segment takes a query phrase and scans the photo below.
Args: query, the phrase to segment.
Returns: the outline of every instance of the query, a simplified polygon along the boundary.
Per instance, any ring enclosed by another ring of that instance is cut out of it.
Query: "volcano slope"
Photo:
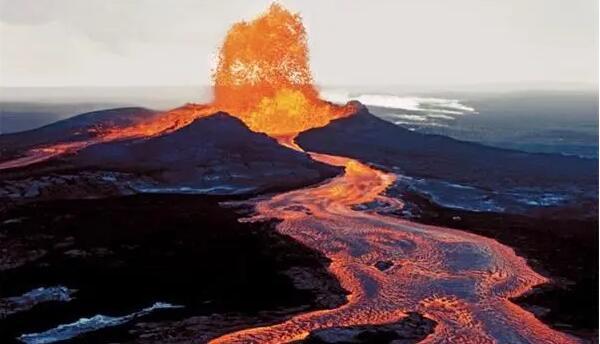
[[[142,120],[147,120],[157,116],[161,113],[147,109],[136,107],[129,108],[121,108],[97,111],[82,114],[72,117],[38,128],[22,132],[0,135],[0,160],[6,160],[20,156],[28,150],[36,147],[50,145],[58,142],[67,143],[74,143],[80,141],[86,141],[93,140],[103,129],[108,128],[120,129],[128,127]]]
[[[409,176],[438,179],[470,186],[488,189],[500,189],[522,187],[534,187],[553,188],[560,187],[583,188],[597,185],[598,176],[597,161],[550,154],[535,154],[490,147],[475,143],[460,141],[445,136],[416,133],[383,120],[369,113],[366,107],[362,106],[353,116],[332,121],[328,126],[309,130],[298,136],[297,143],[307,151],[346,156],[383,167]]]
[[[42,199],[105,196],[143,192],[162,192],[228,194],[257,193],[272,190],[288,189],[316,183],[340,173],[340,169],[311,160],[308,155],[284,147],[268,136],[250,131],[240,120],[224,113],[199,118],[188,125],[177,130],[157,136],[99,143],[87,145],[91,139],[87,133],[82,141],[81,134],[96,126],[102,126],[105,119],[117,113],[130,114],[132,109],[110,110],[105,113],[87,114],[30,132],[11,135],[3,139],[14,154],[30,148],[24,145],[31,135],[37,137],[36,143],[55,143],[60,136],[62,142],[85,145],[72,153],[60,154],[36,164],[2,171],[3,182],[0,188],[0,196],[13,199],[32,198]],[[141,111],[147,115],[154,115],[149,111]],[[89,117],[95,117],[94,121],[88,121]]]
[[[165,302],[186,307],[158,310],[147,316],[122,324],[110,320],[107,327],[98,331],[86,332],[86,327],[66,329],[53,335],[79,335],[68,342],[89,343],[168,343],[205,343],[209,338],[241,328],[280,322],[301,311],[336,307],[345,302],[345,294],[337,281],[325,270],[330,260],[274,230],[275,221],[257,224],[239,223],[242,209],[219,206],[220,202],[230,200],[231,196],[172,195],[143,194],[125,197],[85,200],[59,200],[26,204],[0,213],[0,343],[14,343],[16,338],[25,333],[38,333],[85,318],[103,324],[97,315],[122,316],[136,312],[157,302]],[[50,334],[44,338],[49,342],[56,339]],[[51,291],[61,285],[61,294]]]

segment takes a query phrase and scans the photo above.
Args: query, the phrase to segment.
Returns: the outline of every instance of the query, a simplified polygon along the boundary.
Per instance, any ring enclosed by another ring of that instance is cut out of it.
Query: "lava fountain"
[[[245,221],[257,221],[274,218],[281,220],[276,229],[331,258],[330,270],[350,293],[346,304],[338,308],[300,314],[276,325],[247,329],[214,339],[213,343],[283,343],[303,339],[313,330],[343,326],[390,323],[401,320],[409,312],[418,312],[438,322],[434,333],[424,340],[428,343],[574,343],[576,339],[551,329],[508,300],[547,280],[535,272],[511,249],[491,239],[447,228],[422,225],[368,211],[356,211],[353,206],[376,200],[398,207],[402,206],[400,201],[385,197],[383,193],[395,181],[395,176],[375,169],[356,160],[309,152],[315,160],[345,168],[345,173],[321,185],[293,191],[269,198],[251,201],[255,208],[255,215]],[[16,167],[42,161],[45,154],[53,156],[105,141],[155,136],[186,126],[196,119],[220,111],[226,111],[242,120],[252,130],[265,133],[285,145],[301,150],[292,139],[302,131],[327,125],[331,120],[350,115],[356,111],[353,105],[338,106],[319,99],[309,68],[306,34],[300,18],[274,3],[267,12],[253,21],[235,24],[228,33],[220,53],[218,67],[214,74],[214,101],[208,105],[189,104],[127,128],[104,130],[90,141],[36,148],[31,156],[0,164],[0,168]],[[384,272],[373,266],[380,261],[392,261],[394,266]]]
[[[272,4],[267,13],[252,21],[235,24],[230,30],[221,49],[218,67],[214,76],[215,106],[238,117],[246,123],[251,130],[262,132],[279,139],[292,138],[300,132],[313,128],[327,125],[331,120],[351,114],[355,109],[351,106],[337,106],[319,99],[318,92],[314,86],[310,70],[307,43],[305,30],[299,15],[291,13],[277,4]]]
[[[283,143],[293,146],[293,139],[298,133],[313,128],[325,126],[332,120],[350,115],[356,111],[353,105],[339,106],[320,99],[310,71],[306,33],[300,15],[291,13],[277,4],[272,4],[268,11],[253,21],[234,24],[227,34],[219,54],[218,66],[213,75],[213,85],[214,100],[209,104],[204,105],[190,104],[170,111],[159,117],[124,130],[113,131],[104,136],[112,139],[133,136],[149,136],[175,130],[188,124],[199,117],[210,115],[218,111],[224,111],[240,119],[253,131],[265,133]]]

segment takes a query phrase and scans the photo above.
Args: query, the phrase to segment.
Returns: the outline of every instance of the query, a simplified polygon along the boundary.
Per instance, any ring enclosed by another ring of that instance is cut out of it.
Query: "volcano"
[[[18,168],[4,172],[7,178],[20,178],[35,175],[39,169],[45,174],[76,174],[80,171],[110,171],[115,173],[146,176],[144,180],[126,179],[131,191],[150,192],[179,192],[211,194],[247,194],[298,187],[316,183],[340,173],[342,169],[323,164],[310,159],[307,154],[283,147],[267,135],[250,131],[242,121],[225,113],[219,113],[199,118],[186,126],[159,136],[144,138],[136,138],[93,144],[78,150],[73,154],[60,154],[39,164],[36,169]],[[110,124],[114,128],[113,117],[117,117],[120,123],[127,122],[130,116],[149,118],[157,116],[157,112],[141,109],[117,109],[81,115],[46,127],[19,134],[2,137],[5,150],[11,152],[28,151],[34,143],[53,144],[58,136],[65,145],[85,138],[87,142],[95,142],[94,129]],[[20,192],[12,193],[11,198],[17,199],[26,194],[34,184],[36,188],[35,194],[46,199],[64,197],[65,193],[55,196],[57,183],[61,183],[61,178],[48,179],[44,182],[38,181],[23,185]],[[79,193],[78,187],[72,186],[70,191],[76,198]],[[9,185],[5,184],[4,195],[9,195]]]
[[[53,126],[42,132],[31,133],[34,137],[41,136],[30,140],[23,136],[6,138],[8,149],[4,148],[2,159],[18,157],[10,162],[0,163],[0,169],[22,166],[41,161],[63,153],[71,153],[89,145],[109,141],[162,135],[186,126],[197,119],[223,111],[242,120],[252,131],[264,133],[291,147],[297,148],[292,141],[297,134],[308,129],[327,125],[331,120],[352,114],[355,110],[352,105],[339,106],[320,99],[310,73],[306,35],[300,16],[292,13],[275,3],[267,12],[251,22],[243,22],[233,25],[226,37],[220,51],[218,67],[214,74],[214,100],[208,104],[191,104],[153,116],[145,116],[141,110],[139,116],[124,113],[124,118],[114,122],[108,120],[96,122],[93,129],[87,121],[111,114],[89,114],[78,119],[65,122],[59,127]],[[58,138],[68,128],[73,129],[73,125],[81,125],[67,138]],[[36,147],[25,151],[29,147]]]
[[[7,335],[29,344],[74,339],[97,341],[251,343],[427,342],[432,343],[578,343],[579,338],[549,325],[539,314],[518,306],[514,300],[555,281],[538,266],[534,269],[526,258],[548,264],[556,256],[546,245],[527,251],[540,233],[531,194],[567,199],[572,208],[593,200],[598,176],[591,160],[499,149],[443,137],[412,132],[375,117],[359,102],[337,105],[321,99],[310,72],[305,29],[300,18],[276,3],[255,20],[234,24],[225,38],[213,78],[214,99],[209,104],[189,104],[167,111],[127,108],[87,113],[28,132],[0,136],[0,194],[3,231],[1,270],[9,272],[10,289],[23,295],[1,298],[17,329]],[[502,219],[496,225],[529,224],[516,239],[464,226],[459,231],[455,222],[486,218]],[[474,210],[446,201],[449,188],[483,196],[476,202],[495,207]],[[589,252],[591,248],[573,232],[557,234],[547,229],[543,236],[554,244],[570,239]],[[103,292],[100,282],[112,293],[102,299],[117,304],[113,310],[89,295]],[[24,292],[23,288],[37,283],[74,284]],[[122,292],[113,283],[122,279],[132,283]],[[63,307],[69,312],[57,319],[49,315]],[[79,288],[83,301],[70,303]],[[566,223],[589,226],[593,219]],[[237,286],[245,289],[230,299]],[[95,271],[110,281],[98,281]],[[565,263],[560,273],[573,269]]]

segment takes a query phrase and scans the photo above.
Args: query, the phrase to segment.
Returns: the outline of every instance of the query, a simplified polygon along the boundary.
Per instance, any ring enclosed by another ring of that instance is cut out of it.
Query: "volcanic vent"
[[[224,111],[240,119],[253,131],[264,133],[288,145],[293,145],[293,140],[298,133],[314,128],[325,126],[332,120],[350,115],[356,110],[353,105],[339,106],[320,99],[310,71],[306,33],[300,16],[290,12],[278,4],[272,4],[267,12],[252,21],[236,23],[228,32],[220,51],[218,65],[213,75],[214,91],[214,100],[208,104],[189,104],[127,129],[120,129],[106,133],[104,137],[108,139],[136,136],[149,136],[176,129],[189,124],[194,119],[212,114],[219,111]]]
[[[318,92],[313,85],[313,81],[310,69],[305,29],[298,14],[293,14],[276,4],[272,4],[267,13],[252,21],[235,24],[230,30],[221,49],[218,68],[214,76],[215,106],[240,118],[254,131],[263,132],[274,137],[294,136],[298,133],[312,128],[324,126],[334,119],[349,115],[354,109],[350,106],[337,106],[319,99]]]

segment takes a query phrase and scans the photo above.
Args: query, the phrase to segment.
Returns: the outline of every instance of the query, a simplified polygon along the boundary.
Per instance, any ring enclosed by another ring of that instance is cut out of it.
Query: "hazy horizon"
[[[366,87],[385,87],[389,85],[415,85],[419,88],[459,88],[464,85],[513,84],[586,84],[598,88],[598,2],[591,0],[576,0],[568,2],[539,0],[488,2],[461,0],[452,2],[431,0],[379,1],[375,7],[370,1],[338,1],[310,2],[295,0],[278,1],[302,16],[307,30],[312,68],[316,83],[323,85],[362,85]],[[129,1],[101,0],[80,1],[68,0],[0,0],[0,86],[8,87],[187,86],[209,83],[219,47],[229,27],[235,22],[251,19],[266,9],[271,1],[267,0],[249,2],[238,0],[231,2],[182,0],[175,3],[152,0]]]
[[[171,85],[167,86],[155,85],[121,86],[6,86],[0,86],[0,102],[21,102],[100,101],[109,99],[134,103],[140,99],[156,98],[159,104],[163,100],[186,102],[202,102],[209,101],[212,97],[212,85],[206,84],[204,85]],[[440,94],[469,94],[533,92],[557,92],[598,93],[598,85],[582,83],[523,83],[521,84],[483,84],[444,86],[422,85],[388,85],[384,86],[336,85],[317,85],[322,92],[343,91],[354,94],[384,94],[404,96],[422,96]]]

